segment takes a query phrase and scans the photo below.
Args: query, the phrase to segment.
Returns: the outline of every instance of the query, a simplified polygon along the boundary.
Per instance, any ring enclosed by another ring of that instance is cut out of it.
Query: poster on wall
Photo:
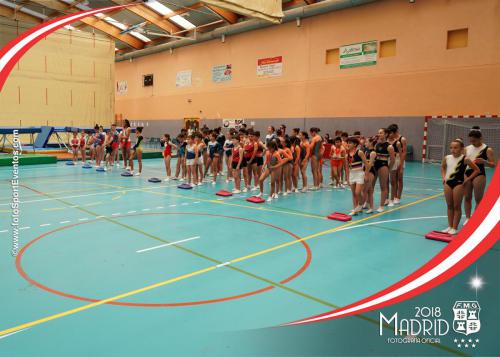
[[[257,68],[257,77],[272,77],[281,76],[283,71],[283,56],[277,56],[277,57],[258,59]]]
[[[128,83],[125,79],[124,81],[117,81],[116,88],[117,86],[117,93],[121,95],[126,94],[128,90]]]
[[[357,67],[375,65],[377,61],[377,41],[370,41],[366,42],[348,45],[340,47],[339,56],[340,54],[340,69],[352,68]]]
[[[216,83],[219,83],[228,81],[232,80],[232,65],[230,64],[227,64],[223,65],[217,65],[212,67],[212,81]]]
[[[176,87],[188,87],[192,85],[192,70],[185,70],[177,72],[176,77]]]
[[[242,125],[245,122],[244,119],[223,119],[223,128],[226,129],[234,129],[239,130]]]

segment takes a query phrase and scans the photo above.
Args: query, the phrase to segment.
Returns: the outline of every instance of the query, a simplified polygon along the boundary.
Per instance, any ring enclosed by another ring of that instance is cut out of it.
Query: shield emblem
[[[479,332],[481,326],[480,321],[479,314],[481,309],[479,303],[476,301],[457,301],[454,305],[453,310],[454,314],[453,327],[454,331],[466,335],[473,334]]]

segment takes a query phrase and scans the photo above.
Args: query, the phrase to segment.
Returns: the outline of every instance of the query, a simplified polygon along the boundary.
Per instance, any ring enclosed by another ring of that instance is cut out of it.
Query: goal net
[[[444,156],[449,153],[449,143],[456,138],[460,138],[464,140],[465,146],[469,145],[468,135],[473,126],[479,126],[482,133],[483,139],[486,144],[493,148],[497,156],[500,152],[500,118],[496,117],[485,117],[483,118],[429,118],[428,122],[427,137],[427,147],[425,160],[429,162],[440,162]]]

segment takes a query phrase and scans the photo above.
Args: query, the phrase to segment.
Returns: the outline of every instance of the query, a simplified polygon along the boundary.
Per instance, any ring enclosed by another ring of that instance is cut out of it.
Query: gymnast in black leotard
[[[450,150],[451,154],[443,158],[441,166],[441,173],[443,181],[445,198],[447,205],[448,227],[442,231],[443,233],[456,234],[462,213],[461,209],[461,205],[463,197],[464,188],[464,184],[473,179],[479,174],[479,168],[474,163],[463,154],[464,145],[462,139],[454,139],[450,145]],[[470,176],[466,177],[465,172],[468,165],[473,170]]]

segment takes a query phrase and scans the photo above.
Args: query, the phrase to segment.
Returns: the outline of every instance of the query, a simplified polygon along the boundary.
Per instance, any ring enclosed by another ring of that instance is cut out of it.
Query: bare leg
[[[464,206],[465,214],[467,219],[471,217],[472,209],[472,202],[473,186],[473,182],[469,181],[468,181],[463,185],[464,187]]]
[[[452,228],[454,229],[458,229],[458,226],[461,219],[462,212],[461,208],[463,196],[463,185],[457,185],[453,190],[453,223]]]
[[[387,166],[382,166],[384,167],[379,168],[378,173],[379,182],[381,191],[380,206],[380,207],[384,207],[386,201],[388,196],[389,172],[389,170]]]
[[[454,215],[454,210],[453,193],[453,189],[446,184],[444,184],[444,193],[447,206],[448,227],[453,227]]]

